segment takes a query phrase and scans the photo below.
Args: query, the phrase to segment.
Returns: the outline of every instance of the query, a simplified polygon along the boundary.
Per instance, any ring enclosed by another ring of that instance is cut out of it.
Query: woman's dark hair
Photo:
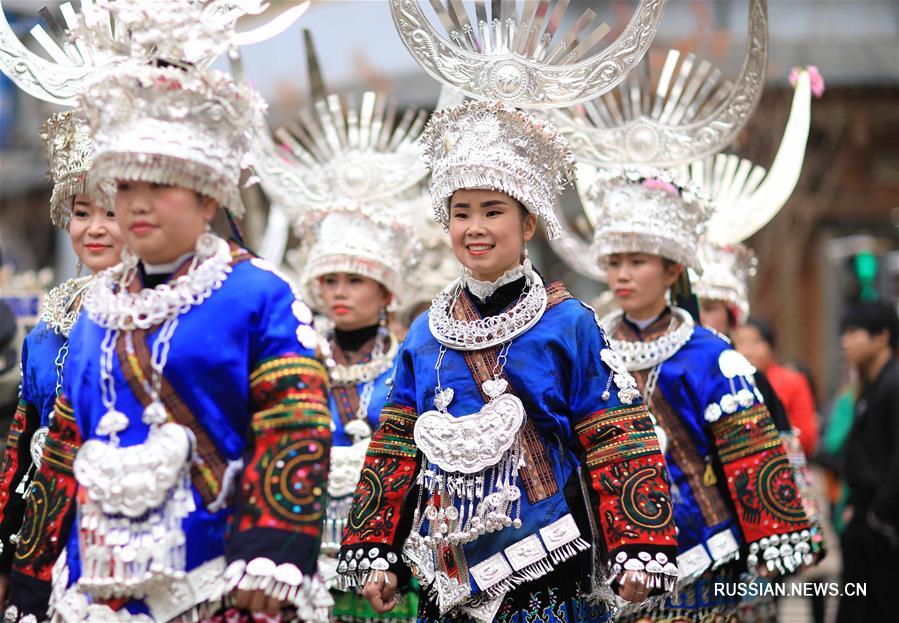
[[[841,333],[851,329],[860,329],[864,330],[873,336],[878,335],[885,331],[889,333],[889,343],[891,350],[895,351],[899,345],[899,322],[895,308],[887,303],[880,301],[869,301],[855,304],[848,309],[842,318],[840,326]]]
[[[751,326],[757,330],[759,334],[766,343],[768,343],[772,350],[776,348],[776,333],[772,325],[767,321],[759,317],[752,316],[747,319],[746,324],[747,326]]]

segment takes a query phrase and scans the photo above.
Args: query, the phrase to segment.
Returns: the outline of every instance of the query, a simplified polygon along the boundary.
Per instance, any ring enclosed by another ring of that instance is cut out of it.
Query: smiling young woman
[[[550,614],[566,623],[606,620],[612,611],[604,605],[588,606],[581,596],[595,589],[610,594],[606,581],[626,600],[638,602],[671,589],[676,544],[661,454],[633,381],[609,349],[592,311],[571,296],[560,282],[545,284],[527,257],[526,242],[533,237],[539,215],[552,235],[557,229],[552,209],[572,174],[568,144],[553,130],[498,102],[473,102],[434,114],[422,136],[432,171],[431,194],[436,218],[447,228],[454,254],[464,268],[463,275],[436,296],[429,311],[413,323],[397,361],[391,393],[369,447],[337,568],[348,584],[359,586],[379,614],[396,608],[395,592],[413,573],[434,597],[420,603],[419,621],[525,620]],[[655,501],[651,508],[633,509],[624,499],[632,486]],[[589,472],[589,483],[579,480],[580,469]],[[639,556],[649,556],[655,566],[646,567]]]
[[[13,558],[19,541],[24,516],[25,502],[31,490],[29,486],[39,462],[31,458],[41,456],[55,401],[62,386],[64,367],[67,358],[76,356],[69,344],[69,332],[80,314],[85,290],[90,284],[92,276],[66,280],[47,294],[41,319],[25,338],[21,359],[22,377],[18,407],[8,437],[0,470],[0,608],[6,600]],[[73,112],[53,114],[42,127],[41,133],[54,185],[50,208],[52,224],[67,231],[79,265],[87,267],[92,275],[119,262],[123,240],[113,214],[93,200],[91,195],[85,192],[87,174],[91,166],[92,143],[83,121]]]

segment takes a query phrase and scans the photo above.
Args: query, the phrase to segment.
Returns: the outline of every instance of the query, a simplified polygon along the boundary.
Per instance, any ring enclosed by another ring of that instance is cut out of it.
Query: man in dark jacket
[[[844,449],[844,475],[851,492],[847,510],[848,524],[842,536],[843,583],[866,583],[866,596],[844,596],[841,600],[837,623],[896,620],[896,566],[899,561],[899,363],[895,355],[899,333],[899,321],[894,308],[883,302],[867,302],[856,305],[848,311],[842,322],[842,345],[847,361],[858,368],[862,387],[856,404],[855,419]]]

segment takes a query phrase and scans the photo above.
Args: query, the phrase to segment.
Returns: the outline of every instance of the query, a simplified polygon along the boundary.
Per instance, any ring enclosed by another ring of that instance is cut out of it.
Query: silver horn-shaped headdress
[[[395,101],[380,93],[365,92],[358,107],[350,98],[326,91],[309,31],[304,32],[312,103],[299,110],[296,121],[275,130],[273,140],[261,116],[257,121],[254,169],[273,205],[284,211],[301,243],[301,249],[290,253],[291,264],[302,264],[301,285],[316,306],[323,305],[318,293],[318,278],[330,272],[348,272],[372,278],[386,287],[398,299],[404,292],[406,274],[415,264],[418,246],[415,234],[406,217],[405,198],[421,195],[420,186],[427,173],[417,141],[428,115],[410,107],[399,117]]]
[[[607,24],[598,22],[594,11],[587,9],[568,31],[558,30],[570,0],[524,0],[519,11],[515,0],[473,0],[473,14],[462,0],[430,0],[445,34],[429,20],[418,0],[389,0],[393,18],[403,42],[416,60],[429,74],[443,84],[472,98],[495,100],[520,108],[552,108],[582,102],[606,92],[619,83],[640,60],[653,40],[666,0],[641,0],[626,28],[611,44],[603,48],[598,45],[610,29]]]
[[[701,298],[721,300],[734,306],[738,323],[749,315],[749,285],[757,264],[754,253],[742,243],[769,222],[783,207],[795,188],[801,171],[810,127],[811,81],[809,71],[801,70],[797,74],[791,112],[777,153],[771,166],[768,170],[736,155],[721,153],[689,165],[689,172],[693,181],[705,188],[715,201],[716,210],[709,222],[705,238],[700,245],[699,253],[704,270],[703,275],[690,274],[694,292]]]
[[[670,50],[661,69],[646,62],[633,71],[615,90],[584,104],[549,113],[559,129],[569,140],[578,162],[596,166],[640,166],[669,167],[683,165],[716,154],[732,143],[751,115],[760,98],[765,79],[768,43],[767,7],[765,0],[750,0],[747,50],[739,76],[733,83],[721,80],[721,72],[706,61],[700,61],[693,55]]]
[[[395,101],[383,93],[365,92],[358,106],[348,97],[326,92],[309,32],[305,36],[311,88],[311,104],[299,110],[295,121],[275,130],[273,140],[262,116],[257,120],[254,168],[266,193],[293,218],[302,217],[306,210],[324,205],[384,200],[413,188],[425,178],[427,173],[417,141],[427,118],[426,112],[408,107],[400,117]]]
[[[69,1],[59,5],[61,21],[47,7],[39,11],[51,33],[39,24],[32,29],[31,34],[45,54],[38,54],[29,50],[15,34],[7,21],[0,1],[0,68],[20,89],[36,98],[64,106],[74,106],[76,95],[90,74],[116,57],[116,51],[106,46],[102,49],[90,46],[84,42],[72,42],[66,33],[78,23],[78,14]],[[263,0],[207,0],[196,3],[204,6],[202,24],[233,25],[242,16],[262,14],[267,5]],[[284,30],[308,8],[308,2],[296,4],[249,30],[237,33],[229,40],[235,45],[249,45],[273,36]],[[106,2],[94,0],[81,0],[81,15],[92,22],[105,21],[110,36],[126,47],[132,40],[127,32],[110,13]],[[218,55],[198,50],[187,59],[197,67],[209,67]],[[144,4],[162,4],[162,0],[153,0]],[[199,24],[184,24],[195,29]]]

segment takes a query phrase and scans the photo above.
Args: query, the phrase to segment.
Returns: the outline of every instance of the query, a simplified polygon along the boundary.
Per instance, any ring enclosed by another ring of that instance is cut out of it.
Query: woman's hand
[[[379,614],[383,614],[392,610],[397,604],[395,593],[397,585],[397,577],[395,573],[387,571],[375,576],[372,580],[366,583],[363,589],[363,595],[369,602],[374,610]]]
[[[634,571],[629,571],[624,572],[618,576],[618,587],[617,592],[620,597],[625,600],[632,603],[639,603],[645,600],[649,596],[650,590],[646,583],[646,577],[644,572]]]
[[[244,590],[238,590],[234,592],[235,600],[234,607],[254,613],[264,613],[271,617],[277,617],[281,612],[282,608],[287,607],[289,604],[273,597],[268,596],[261,590],[248,591]]]

